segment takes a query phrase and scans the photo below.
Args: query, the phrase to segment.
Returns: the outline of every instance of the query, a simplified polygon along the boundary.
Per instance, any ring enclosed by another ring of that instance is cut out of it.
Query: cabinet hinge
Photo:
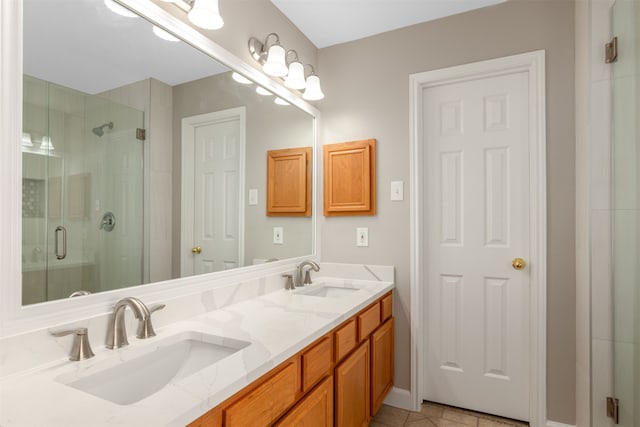
[[[141,128],[137,128],[136,131],[136,139],[140,140],[141,141],[145,141],[146,139],[146,130]]]
[[[605,44],[605,63],[609,64],[610,63],[616,62],[618,57],[618,41],[617,37],[613,37],[613,38],[609,43]]]
[[[607,397],[606,401],[607,411],[607,417],[612,418],[615,424],[619,424],[619,400],[616,398],[611,397]]]

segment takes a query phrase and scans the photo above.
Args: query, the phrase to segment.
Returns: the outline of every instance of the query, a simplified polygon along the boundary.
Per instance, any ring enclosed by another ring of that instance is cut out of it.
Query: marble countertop
[[[314,283],[325,283],[335,286],[354,287],[360,289],[335,299],[305,295],[283,290],[274,292],[159,328],[156,337],[145,340],[137,340],[130,329],[130,345],[116,350],[109,350],[94,344],[95,357],[81,362],[61,360],[34,369],[9,376],[0,381],[0,426],[65,426],[183,426],[197,418],[334,328],[393,288],[393,282],[314,277]],[[173,381],[155,393],[131,405],[119,405],[63,384],[70,378],[76,379],[88,375],[106,364],[113,364],[151,352],[173,337],[186,331],[213,335],[250,342],[248,346],[214,364],[180,380]]]

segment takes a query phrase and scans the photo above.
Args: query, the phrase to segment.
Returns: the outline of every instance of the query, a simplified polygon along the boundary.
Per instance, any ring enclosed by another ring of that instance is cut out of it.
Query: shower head
[[[102,137],[104,134],[104,129],[105,127],[109,129],[109,130],[113,129],[113,122],[109,122],[97,127],[96,127],[92,129],[92,132],[99,137]]]

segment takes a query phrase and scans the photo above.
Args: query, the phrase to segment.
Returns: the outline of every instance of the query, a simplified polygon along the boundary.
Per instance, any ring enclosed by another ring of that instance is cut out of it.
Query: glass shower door
[[[618,38],[618,61],[612,64],[612,133],[613,181],[612,194],[613,302],[614,340],[613,344],[614,364],[613,380],[614,394],[619,404],[619,425],[629,427],[640,427],[640,262],[639,249],[640,216],[638,210],[640,203],[640,171],[639,167],[640,153],[639,138],[640,126],[640,0],[616,0],[612,8],[612,34]]]

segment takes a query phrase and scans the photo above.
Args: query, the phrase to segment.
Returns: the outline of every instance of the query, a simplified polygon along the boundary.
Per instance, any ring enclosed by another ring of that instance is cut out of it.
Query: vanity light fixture
[[[256,89],[256,93],[263,96],[269,96],[273,95],[272,93],[260,86],[257,86]]]
[[[33,144],[32,139],[30,133],[23,132],[22,137],[22,141],[21,143],[22,147],[27,148],[33,148]]]
[[[256,61],[262,65],[265,74],[276,77],[281,77],[284,81],[284,86],[290,89],[304,90],[303,99],[313,101],[324,99],[324,94],[320,87],[320,79],[315,73],[314,67],[308,64],[304,66],[299,59],[297,52],[293,50],[286,51],[280,44],[279,36],[275,33],[269,33],[263,42],[253,37],[250,38],[248,45],[250,54]],[[305,75],[305,67],[310,67],[311,71],[306,77]],[[291,61],[288,61],[289,55],[295,55]],[[271,38],[276,40],[270,42]]]
[[[164,40],[172,42],[176,42],[180,41],[180,40],[168,32],[161,28],[155,25],[154,24],[152,30],[155,35]]]
[[[104,3],[107,8],[113,12],[124,17],[135,18],[139,16],[123,6],[117,3],[113,0],[104,0]]]
[[[242,75],[236,72],[233,72],[232,75],[232,79],[238,83],[248,85],[248,84],[252,84],[253,82]]]
[[[43,136],[41,142],[40,147],[39,147],[41,151],[54,151],[55,147],[53,146],[51,138],[48,136]]]
[[[187,17],[194,25],[204,29],[215,30],[222,28],[224,24],[224,21],[219,12],[219,4],[218,0],[158,0],[167,3],[173,3],[187,13]]]
[[[307,77],[306,82],[306,88],[303,94],[303,99],[312,101],[324,99],[324,94],[321,89],[320,85],[320,81],[319,77],[315,73],[315,71],[312,66],[308,65],[311,67],[311,74]]]

